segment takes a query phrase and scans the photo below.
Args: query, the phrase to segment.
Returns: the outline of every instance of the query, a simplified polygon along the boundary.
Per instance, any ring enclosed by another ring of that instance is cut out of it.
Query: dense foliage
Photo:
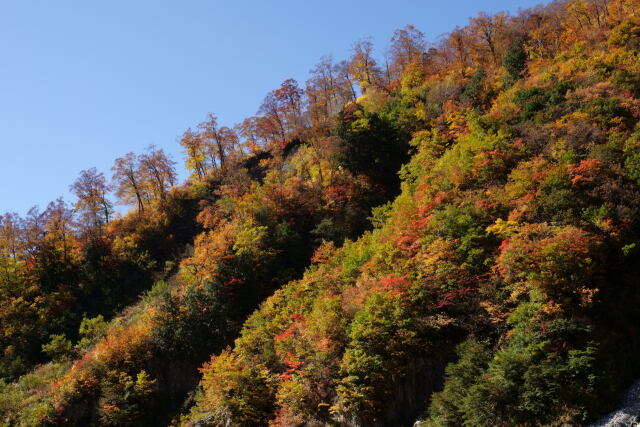
[[[84,170],[72,188],[78,199],[73,210],[58,200],[41,213],[33,209],[25,219],[9,213],[1,218],[0,264],[0,419],[3,425],[410,425],[418,418],[423,426],[581,425],[614,407],[618,393],[637,376],[639,303],[640,185],[640,2],[626,0],[561,0],[510,16],[481,14],[434,45],[427,45],[420,31],[409,25],[392,35],[390,61],[381,68],[367,39],[354,43],[352,56],[339,64],[323,57],[303,89],[292,79],[267,95],[257,114],[234,128],[219,125],[214,114],[181,137],[191,178],[181,186],[175,182],[174,163],[153,146],[143,155],[128,154],[115,161],[111,186],[96,169]],[[109,190],[135,210],[123,217],[114,215]]]

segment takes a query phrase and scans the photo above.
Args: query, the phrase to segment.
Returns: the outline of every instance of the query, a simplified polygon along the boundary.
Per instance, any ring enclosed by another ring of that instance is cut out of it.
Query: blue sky
[[[384,51],[394,30],[410,23],[422,30],[431,42],[479,12],[515,11],[541,3],[529,0],[445,1],[423,0],[363,1],[341,0],[310,1],[120,0],[87,1],[77,0],[2,0],[0,8],[0,212],[13,211],[23,214],[34,204],[44,208],[49,201],[61,196],[72,202],[68,189],[80,170],[95,167],[109,176],[113,160],[129,151],[140,152],[151,143],[163,148],[178,162],[181,178],[186,177],[178,139],[185,129],[203,120],[209,111],[216,114],[222,124],[232,125],[255,113],[265,94],[290,77],[303,83],[321,56],[331,54],[337,59],[347,59],[353,41],[371,36],[380,54]]]

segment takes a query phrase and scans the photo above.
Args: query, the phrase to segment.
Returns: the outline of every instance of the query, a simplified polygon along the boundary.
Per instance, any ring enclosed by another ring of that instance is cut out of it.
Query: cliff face
[[[425,413],[425,406],[432,394],[442,390],[444,382],[444,368],[453,358],[453,353],[439,357],[433,355],[423,360],[412,361],[409,366],[403,367],[409,374],[401,379],[401,383],[396,385],[391,400],[385,410],[383,418],[378,425],[383,426],[397,425],[402,426],[413,426],[418,418]],[[393,385],[393,378],[391,378],[389,386]]]

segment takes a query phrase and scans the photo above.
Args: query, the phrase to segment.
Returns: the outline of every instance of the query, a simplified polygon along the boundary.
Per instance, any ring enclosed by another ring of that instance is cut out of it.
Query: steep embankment
[[[513,16],[480,14],[430,48],[417,28],[409,26],[395,32],[391,42],[392,59],[384,71],[374,61],[371,42],[357,42],[350,60],[336,64],[325,58],[314,70],[303,92],[292,79],[267,95],[258,116],[248,118],[235,130],[219,126],[214,115],[181,138],[192,180],[168,192],[168,184],[156,185],[148,165],[172,168],[169,161],[148,163],[155,155],[127,155],[115,163],[122,195],[139,208],[123,220],[99,222],[72,240],[76,254],[102,243],[107,255],[68,258],[69,241],[52,209],[45,239],[26,238],[27,249],[17,255],[3,242],[2,296],[3,340],[15,346],[4,354],[2,375],[11,381],[37,364],[52,359],[11,384],[0,383],[0,414],[7,425],[371,425],[408,425],[420,417],[424,425],[582,425],[613,409],[618,393],[638,377],[640,294],[636,286],[640,271],[640,24],[637,0],[557,1]],[[110,296],[109,313],[132,300],[118,288],[120,275],[107,275],[113,265],[144,279],[136,293],[161,278],[139,301],[107,325],[103,317],[67,319],[64,308],[97,305],[96,295]],[[170,229],[181,230],[168,206],[186,214],[186,230],[199,231],[187,256],[180,256],[189,233],[176,240]],[[51,318],[54,333],[49,342],[32,327]],[[127,176],[147,178],[148,192],[139,195]],[[13,268],[29,273],[17,288]],[[181,200],[198,212],[198,227],[192,224],[194,211],[183,211]],[[163,255],[164,244],[176,249]]]
[[[440,114],[411,141],[417,152],[403,172],[403,191],[393,204],[374,211],[375,230],[339,249],[324,244],[314,255],[315,263],[301,280],[287,284],[249,318],[233,348],[213,357],[204,367],[200,392],[185,425],[301,425],[305,424],[408,425],[428,408],[426,425],[522,425],[568,423],[581,424],[613,406],[617,391],[637,373],[636,361],[640,348],[636,321],[640,296],[637,291],[640,191],[637,171],[640,109],[638,78],[638,20],[623,21],[611,34],[606,27],[587,45],[579,39],[550,59],[530,61],[526,78],[514,81],[484,74],[467,82],[480,86],[475,96],[491,95],[487,109],[472,109],[449,99]],[[437,92],[453,81],[436,77],[426,80],[405,78],[401,99]],[[569,21],[577,2],[552,5],[563,8]]]
[[[213,353],[232,343],[247,316],[259,303],[276,289],[301,275],[316,247],[324,239],[338,242],[362,232],[371,205],[380,200],[380,189],[391,192],[393,188],[373,187],[367,181],[337,167],[339,152],[327,145],[320,154],[314,146],[297,141],[267,155],[258,154],[241,161],[234,172],[226,169],[218,182],[209,182],[208,187],[214,188],[213,197],[203,197],[198,220],[204,231],[196,237],[191,254],[181,260],[179,270],[167,281],[161,281],[135,305],[116,318],[94,344],[86,346],[82,357],[71,364],[65,360],[39,370],[30,377],[31,387],[22,380],[5,388],[4,398],[16,406],[3,408],[9,423],[32,425],[49,424],[167,424],[181,409],[188,392],[194,389],[199,379],[197,368]]]

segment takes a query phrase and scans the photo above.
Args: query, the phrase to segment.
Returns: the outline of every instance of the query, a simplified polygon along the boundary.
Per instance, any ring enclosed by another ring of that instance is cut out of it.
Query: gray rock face
[[[640,380],[638,380],[625,392],[623,400],[619,409],[604,417],[589,427],[631,427],[640,426]]]

